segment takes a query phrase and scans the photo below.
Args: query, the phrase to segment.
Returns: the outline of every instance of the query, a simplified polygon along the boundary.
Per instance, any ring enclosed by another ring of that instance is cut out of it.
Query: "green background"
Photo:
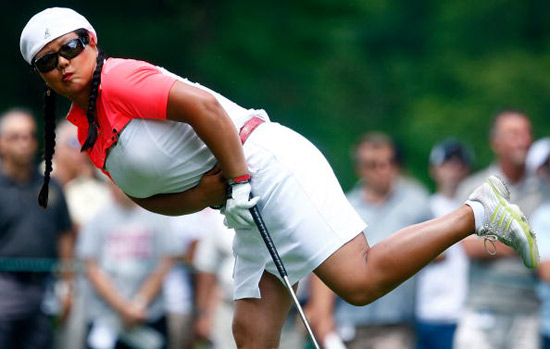
[[[186,1],[176,0],[154,1],[95,1],[15,1],[4,7],[0,24],[3,35],[1,62],[3,79],[0,110],[22,105],[41,113],[43,84],[21,57],[19,51],[19,35],[24,25],[33,14],[49,6],[65,6],[73,8],[88,18],[98,33],[100,46],[109,56],[143,59],[164,67],[179,75],[206,85],[247,108],[265,108],[272,119],[295,129],[316,144],[330,161],[344,188],[349,189],[356,180],[350,157],[350,147],[363,132],[375,130],[385,131],[394,137],[403,150],[408,171],[429,185],[427,161],[432,144],[448,136],[456,136],[472,144],[476,154],[476,169],[486,166],[493,156],[488,144],[488,130],[493,113],[502,108],[512,107],[525,110],[533,119],[535,137],[550,136],[550,73],[550,1],[475,0],[449,1],[422,0],[354,1],[320,0],[284,1]],[[60,119],[69,106],[60,102]]]

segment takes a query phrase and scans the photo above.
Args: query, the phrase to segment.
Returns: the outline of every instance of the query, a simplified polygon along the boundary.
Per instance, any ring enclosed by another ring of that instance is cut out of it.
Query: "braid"
[[[86,140],[81,149],[81,152],[92,148],[97,138],[98,126],[95,115],[96,113],[96,102],[98,94],[100,82],[101,82],[101,72],[105,58],[106,58],[105,54],[100,50],[98,49],[97,63],[93,75],[87,113],[88,129],[88,135]]]
[[[48,201],[48,195],[50,178],[50,174],[52,170],[52,160],[55,149],[55,135],[56,119],[55,112],[56,94],[48,86],[45,95],[45,99],[44,114],[45,118],[44,133],[44,158],[45,162],[44,181],[38,197],[38,202],[41,207],[46,208]]]

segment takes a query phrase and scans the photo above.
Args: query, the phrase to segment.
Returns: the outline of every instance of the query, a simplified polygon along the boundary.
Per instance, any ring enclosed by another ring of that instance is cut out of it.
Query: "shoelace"
[[[489,254],[493,256],[494,255],[497,253],[497,249],[495,243],[498,239],[496,235],[490,234],[483,236],[484,240],[484,247]],[[489,242],[492,246],[493,247],[492,250],[487,247],[487,242]]]

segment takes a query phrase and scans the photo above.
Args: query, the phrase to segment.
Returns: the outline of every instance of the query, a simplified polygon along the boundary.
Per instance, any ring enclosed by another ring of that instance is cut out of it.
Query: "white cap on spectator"
[[[72,9],[66,8],[54,7],[43,10],[32,17],[26,25],[21,34],[20,41],[20,50],[23,57],[29,64],[32,64],[32,60],[41,49],[51,41],[66,34],[82,28],[88,30],[93,39],[97,44],[97,36],[94,29],[87,19]]]
[[[536,173],[539,168],[547,162],[550,155],[550,137],[546,137],[538,140],[533,143],[530,148],[527,156],[526,163],[526,168],[528,173],[532,174]]]

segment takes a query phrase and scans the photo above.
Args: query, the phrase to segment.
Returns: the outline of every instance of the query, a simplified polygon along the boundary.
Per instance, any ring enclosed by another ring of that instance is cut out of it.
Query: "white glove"
[[[239,229],[250,229],[255,226],[255,224],[249,209],[255,206],[260,199],[259,195],[250,199],[251,187],[249,182],[244,182],[242,183],[237,183],[230,185],[231,191],[224,208],[221,209],[221,213],[225,216],[224,223],[228,228]]]

